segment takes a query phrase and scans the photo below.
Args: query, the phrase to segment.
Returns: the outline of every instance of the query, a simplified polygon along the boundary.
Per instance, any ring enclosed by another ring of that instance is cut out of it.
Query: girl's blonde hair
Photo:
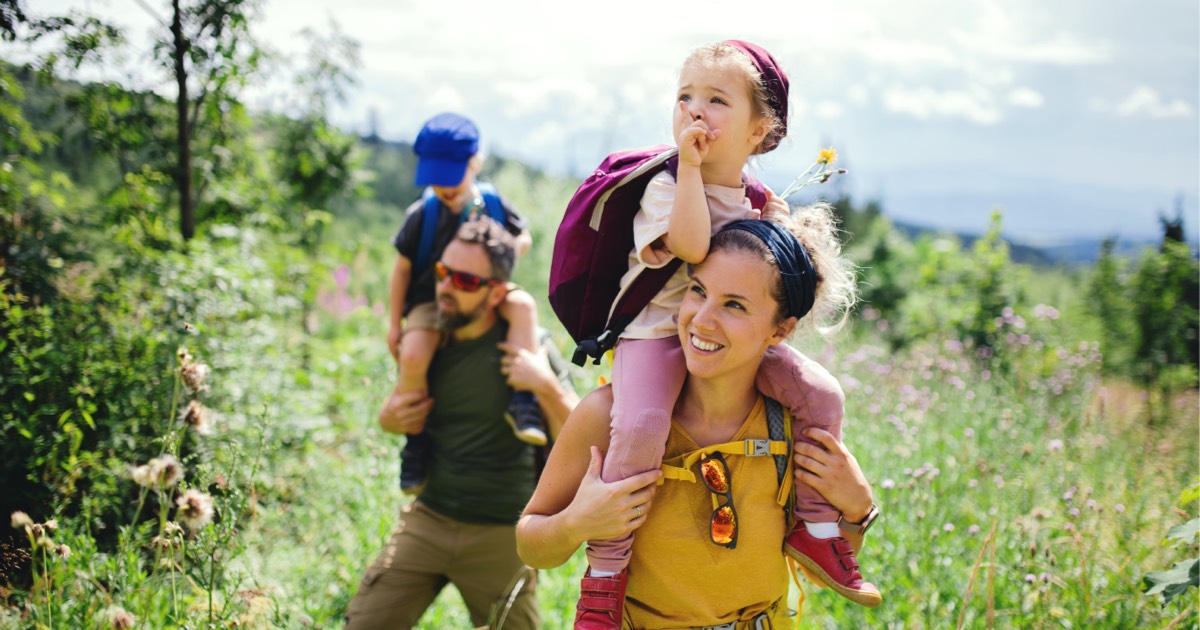
[[[756,149],[754,154],[763,154],[775,148],[786,134],[784,123],[776,114],[770,103],[770,95],[760,72],[746,53],[732,45],[722,42],[705,45],[693,50],[685,60],[682,69],[694,63],[713,66],[728,62],[741,69],[747,78],[747,87],[757,116],[767,123],[767,133]]]
[[[794,209],[792,215],[778,222],[799,239],[805,248],[817,273],[816,294],[813,309],[798,322],[797,328],[810,326],[823,335],[833,334],[843,326],[857,300],[857,267],[847,258],[843,256],[836,216],[828,203],[821,202]],[[724,230],[714,235],[708,255],[718,251],[743,251],[759,257],[770,265],[774,272],[772,294],[778,306],[777,317],[782,322],[786,296],[782,277],[778,272],[779,266],[772,252],[762,240],[748,232],[740,230]]]

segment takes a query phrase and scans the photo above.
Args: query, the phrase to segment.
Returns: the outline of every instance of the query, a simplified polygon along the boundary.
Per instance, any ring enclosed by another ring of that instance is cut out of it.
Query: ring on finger
[[[636,517],[639,518],[642,516],[642,510],[640,504],[639,506],[635,506]]]

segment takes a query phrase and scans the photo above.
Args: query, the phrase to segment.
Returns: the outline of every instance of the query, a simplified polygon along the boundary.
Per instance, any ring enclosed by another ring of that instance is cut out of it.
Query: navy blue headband
[[[806,249],[792,233],[777,223],[767,220],[739,220],[726,225],[722,231],[739,230],[749,232],[763,241],[775,257],[783,282],[787,302],[785,312],[786,317],[802,318],[813,308],[815,301],[817,274]]]

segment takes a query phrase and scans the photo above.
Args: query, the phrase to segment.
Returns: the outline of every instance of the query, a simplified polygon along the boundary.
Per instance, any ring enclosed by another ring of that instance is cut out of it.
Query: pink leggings
[[[609,483],[660,467],[669,431],[671,414],[687,373],[682,351],[677,337],[643,340],[624,339],[616,346],[612,373],[613,403],[610,445],[601,474],[603,480]],[[815,445],[819,443],[803,437],[802,430],[809,427],[823,428],[840,439],[844,399],[839,384],[823,367],[782,342],[769,348],[759,369],[755,385],[761,393],[778,401],[791,411],[793,418],[793,437]],[[618,572],[628,565],[632,538],[632,534],[617,539],[589,541],[587,551],[590,566],[601,571]],[[839,512],[808,484],[795,484],[796,518],[811,522],[835,522]]]

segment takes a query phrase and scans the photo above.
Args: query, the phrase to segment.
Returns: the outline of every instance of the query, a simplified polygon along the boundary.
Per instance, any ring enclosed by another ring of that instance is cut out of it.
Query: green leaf
[[[1143,579],[1145,587],[1144,591],[1147,595],[1162,594],[1164,598],[1164,605],[1170,602],[1172,598],[1185,592],[1190,585],[1200,588],[1200,558],[1177,563],[1170,569],[1166,571],[1154,571],[1146,573]]]
[[[1200,516],[1185,523],[1172,527],[1167,534],[1166,539],[1176,545],[1180,543],[1189,543],[1195,541],[1200,534]]]
[[[1200,499],[1200,483],[1198,483],[1186,488],[1182,491],[1179,500],[1179,505],[1184,506],[1199,499]]]

